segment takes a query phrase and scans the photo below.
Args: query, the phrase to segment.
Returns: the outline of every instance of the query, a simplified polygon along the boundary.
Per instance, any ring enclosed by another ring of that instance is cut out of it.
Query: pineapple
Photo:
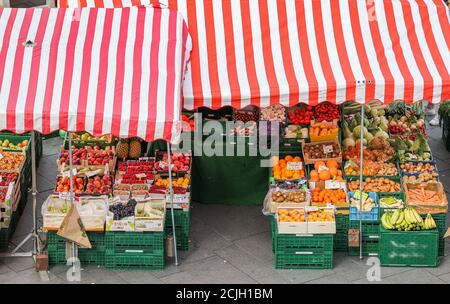
[[[129,151],[129,145],[128,141],[124,139],[120,139],[120,140],[117,146],[117,157],[120,159],[125,160],[127,157],[128,159]]]
[[[141,142],[137,139],[133,139],[130,141],[129,148],[129,157],[133,159],[136,159],[140,157],[141,155]]]

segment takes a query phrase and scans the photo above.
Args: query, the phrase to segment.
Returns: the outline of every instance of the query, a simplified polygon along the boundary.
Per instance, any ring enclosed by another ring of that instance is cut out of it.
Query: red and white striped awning
[[[361,102],[377,99],[387,103],[396,100],[403,100],[409,103],[422,100],[436,102],[450,98],[450,20],[448,8],[442,0],[299,0],[163,0],[170,8],[179,10],[187,21],[193,44],[190,67],[184,85],[184,107],[189,109],[205,106],[213,108],[229,105],[240,108],[251,104],[262,107],[277,103],[292,105],[302,101],[313,105],[323,101],[338,103],[350,100]],[[114,6],[121,7],[134,4],[134,0],[61,0],[61,6]],[[159,2],[154,0],[139,0],[140,4],[147,2]]]
[[[139,137],[148,141],[160,138],[176,142],[179,136],[177,125],[181,119],[181,105],[182,83],[191,46],[190,38],[183,18],[175,11],[158,8],[133,7],[124,9],[14,9],[0,8],[0,130],[9,130],[19,133],[35,130],[46,133],[61,129],[71,131],[84,130],[97,135],[110,133],[122,137]]]

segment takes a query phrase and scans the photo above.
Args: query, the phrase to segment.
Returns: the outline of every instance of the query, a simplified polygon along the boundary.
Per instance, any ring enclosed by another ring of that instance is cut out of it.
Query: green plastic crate
[[[362,245],[362,255],[365,256],[378,256],[379,254],[380,247],[379,240],[377,239],[374,239],[370,240],[363,240]],[[349,256],[359,256],[360,254],[360,247],[348,247],[348,252]]]
[[[425,231],[410,231],[406,232],[402,231],[389,231],[381,228],[380,251],[380,260],[382,266],[401,266],[424,267],[437,267],[439,263],[438,252],[438,243],[439,233],[437,229]]]
[[[88,230],[87,235],[92,246],[92,249],[104,250],[106,249],[105,242],[105,232],[89,231]],[[65,248],[66,243],[66,239],[58,235],[56,231],[48,231],[47,236],[47,240],[48,246],[55,246],[59,248]],[[81,247],[79,250],[83,250]]]
[[[118,254],[107,249],[105,257],[105,264],[107,268],[114,269],[133,269],[156,270],[160,270],[164,269],[165,261],[164,254],[156,255],[140,255]]]
[[[363,241],[368,240],[374,240],[374,239],[378,240],[379,238],[380,233],[379,228],[380,230],[380,224],[376,222],[367,222],[363,221],[362,224],[362,233]],[[360,222],[358,221],[350,221],[349,228],[350,229],[360,229]]]
[[[177,248],[180,250],[185,251],[189,250],[190,228],[190,212],[181,210],[174,210],[175,228],[176,234]],[[172,223],[172,218],[170,209],[168,209],[166,213],[165,230],[166,235],[171,234],[173,230]]]
[[[441,213],[443,214],[432,214],[432,216],[435,221],[437,228],[439,232],[439,242],[438,255],[440,256],[444,256],[445,254],[445,241],[444,236],[447,230],[447,214]],[[421,217],[425,219],[427,215],[422,214]]]
[[[347,215],[343,215],[337,214],[336,217],[336,234],[334,238],[334,251],[341,252],[347,252],[348,250],[348,238],[349,220],[349,216]]]
[[[333,250],[328,252],[324,252],[320,254],[312,253],[310,255],[300,254],[286,254],[276,253],[275,258],[275,268],[278,269],[333,269]]]
[[[1,228],[0,231],[0,249],[4,249],[8,248],[10,239],[11,239],[15,231],[18,222],[20,218],[20,215],[17,211],[12,213],[10,223],[8,228]]]
[[[118,254],[131,254],[135,252],[142,254],[142,253],[149,254],[164,254],[164,232],[121,232],[117,231],[113,232],[108,231],[105,235],[105,242],[107,251],[114,252]]]

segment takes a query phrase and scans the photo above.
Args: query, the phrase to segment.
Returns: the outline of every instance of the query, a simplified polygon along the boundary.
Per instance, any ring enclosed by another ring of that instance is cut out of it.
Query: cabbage
[[[388,133],[380,129],[378,132],[376,132],[374,137],[382,137],[386,139],[389,139],[389,137]]]
[[[345,149],[349,147],[352,147],[356,145],[355,140],[351,137],[347,137],[349,138],[344,139],[342,143]]]

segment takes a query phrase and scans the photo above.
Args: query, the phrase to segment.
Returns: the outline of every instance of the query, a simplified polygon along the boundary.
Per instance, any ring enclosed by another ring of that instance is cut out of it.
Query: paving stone
[[[60,153],[60,148],[63,142],[64,141],[60,138],[52,138],[43,141],[43,156],[46,156],[58,154]]]
[[[181,265],[180,270],[189,274],[197,279],[199,283],[207,283],[211,284],[230,283],[240,284],[249,283],[256,283],[256,281],[252,279],[247,275],[235,267],[231,264],[219,257],[215,256],[193,263],[189,263]],[[178,282],[181,283],[186,283],[184,282]]]
[[[10,269],[4,262],[0,262],[0,275],[3,274],[5,274],[9,272],[10,272],[14,271]]]
[[[428,272],[426,269],[421,269],[415,268],[405,272],[394,274],[388,277],[382,279],[378,282],[368,282],[367,279],[363,279],[353,282],[360,284],[420,284],[441,284],[445,282]]]
[[[272,245],[271,232],[267,231],[262,233],[256,234],[246,238],[239,240],[235,241],[234,244],[246,252],[251,254],[260,260],[268,263],[273,266],[274,262],[274,255],[272,251]]]
[[[449,159],[449,152],[447,151],[445,146],[442,140],[436,140],[432,138],[429,138],[428,142],[432,152],[433,157],[441,160],[445,160]]]
[[[439,127],[435,127],[427,125],[427,130],[426,130],[428,137],[438,141],[442,139],[442,129]]]
[[[426,267],[427,271],[436,276],[441,276],[441,275],[450,273],[450,259],[448,258],[442,258],[438,267],[434,268],[427,268]]]
[[[336,274],[331,270],[315,270],[303,269],[301,270],[276,270],[276,272],[286,279],[291,283],[298,284],[304,283]]]
[[[19,272],[21,271],[31,269],[29,268],[35,269],[35,267],[34,260],[30,257],[13,257],[9,258],[6,258],[0,259],[0,262],[2,262],[8,266],[9,268],[15,272]]]
[[[352,282],[346,278],[348,277],[346,277],[341,274],[332,274],[334,275],[327,276],[314,280],[305,283],[308,284],[349,284]]]
[[[450,160],[448,159],[445,160],[435,159],[436,163],[436,166],[439,172],[442,173],[448,170],[450,170]],[[450,157],[450,154],[449,155]]]
[[[253,279],[261,283],[268,283],[269,279],[273,283],[283,283],[288,281],[275,271],[272,263],[267,263],[266,261],[262,261],[258,259],[254,256],[242,250],[236,246],[233,245],[226,248],[216,251],[216,254],[231,264],[236,268],[243,272],[249,276]]]

